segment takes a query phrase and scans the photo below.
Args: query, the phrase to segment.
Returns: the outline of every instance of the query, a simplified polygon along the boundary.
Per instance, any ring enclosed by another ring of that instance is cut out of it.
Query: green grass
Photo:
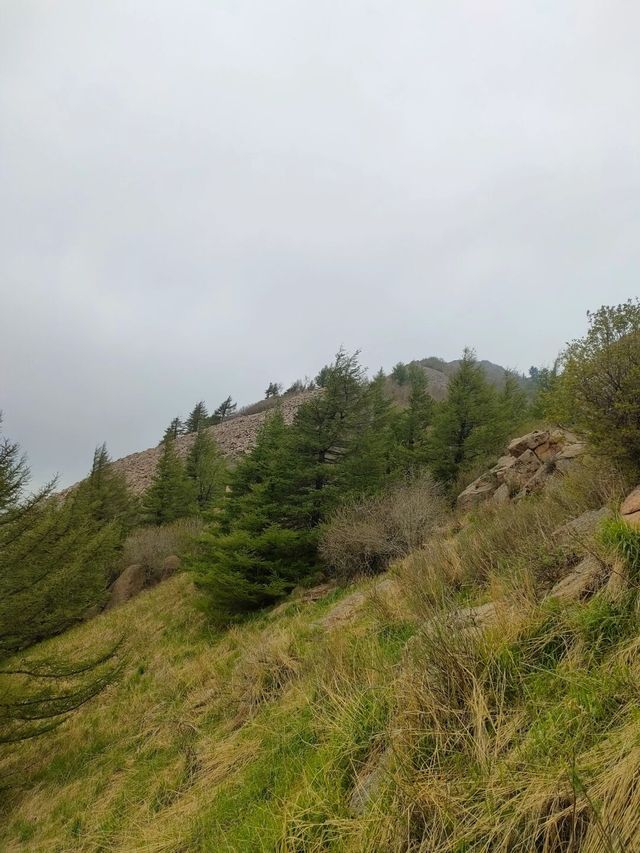
[[[620,573],[620,583],[585,600],[563,603],[543,598],[560,566],[552,528],[583,509],[585,501],[550,498],[504,512],[480,512],[461,537],[428,546],[393,569],[394,585],[372,595],[375,581],[333,591],[314,603],[293,600],[220,633],[212,633],[196,606],[196,594],[187,576],[178,576],[44,646],[59,653],[97,644],[126,628],[130,658],[122,679],[50,734],[7,751],[1,758],[0,849],[6,851],[291,851],[297,853],[397,853],[438,850],[447,853],[594,853],[640,849],[640,714],[637,709],[640,669],[635,537],[612,522],[588,545]],[[492,599],[502,602],[501,618],[484,628],[452,627],[451,610]],[[323,620],[335,606],[352,607],[344,620],[328,626]]]

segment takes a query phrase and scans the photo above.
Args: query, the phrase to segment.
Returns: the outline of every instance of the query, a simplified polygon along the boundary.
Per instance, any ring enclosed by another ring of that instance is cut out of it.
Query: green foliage
[[[186,431],[179,417],[175,417],[166,429],[163,435],[162,442],[166,442],[168,440],[172,440],[174,441]]]
[[[159,525],[172,522],[176,520],[193,514],[197,511],[191,482],[187,476],[184,464],[178,455],[173,441],[169,440],[163,443],[160,458],[152,482],[142,499],[142,514],[146,523]]]
[[[460,472],[488,459],[499,449],[503,439],[503,431],[499,424],[499,403],[496,391],[487,381],[483,371],[471,350],[466,349],[457,372],[449,382],[447,399],[436,409],[430,438],[429,455],[432,470],[436,478],[446,483],[453,483]]]
[[[204,429],[199,429],[186,460],[186,474],[192,484],[196,504],[199,511],[203,512],[220,502],[224,494],[226,482],[226,464],[214,439]]]
[[[199,586],[209,593],[212,614],[220,616],[242,613],[275,601],[291,590],[311,569],[314,561],[315,536],[309,520],[314,511],[312,480],[306,474],[294,449],[292,431],[286,427],[280,409],[267,418],[259,432],[253,450],[239,462],[231,476],[231,490],[210,532],[202,538],[200,550],[192,564]]]
[[[52,497],[52,484],[27,499],[21,498],[28,476],[25,460],[18,457],[18,446],[5,441],[0,469],[0,494],[3,498],[0,514],[0,662],[16,652],[58,633],[86,617],[88,612],[103,602],[110,570],[121,546],[124,530],[124,514],[128,509],[119,490],[119,480],[110,478],[106,449],[96,451],[90,486],[78,488],[63,500]],[[0,663],[3,699],[0,703],[0,743],[29,738],[49,729],[106,685],[113,673],[110,662],[114,652],[111,648],[107,654],[79,663],[45,660],[27,669]]]
[[[636,584],[640,578],[640,532],[631,526],[620,517],[615,517],[604,522],[601,532],[601,542],[608,548],[624,560],[632,580]]]
[[[184,432],[189,433],[195,432],[207,425],[209,417],[207,411],[206,406],[204,401],[199,401],[194,407],[184,424]],[[175,439],[177,435],[172,434],[171,426],[165,434],[165,438]],[[175,418],[172,424],[175,424]]]
[[[410,387],[409,403],[407,408],[398,415],[394,426],[396,443],[395,454],[395,464],[404,475],[414,475],[425,467],[429,459],[429,444],[428,429],[433,419],[434,411],[434,402],[428,392],[428,381],[424,371],[418,364],[411,364],[408,370],[408,380]]]
[[[637,474],[640,469],[640,302],[637,298],[616,306],[604,306],[594,313],[588,313],[589,329],[585,337],[571,342],[562,355],[562,373],[551,396],[549,412],[562,422],[570,424],[586,435],[592,444],[607,456],[625,463]]]
[[[282,388],[282,384],[275,382],[270,382],[265,392],[265,398],[268,399],[272,397],[276,397],[280,395]]]
[[[210,533],[203,538],[201,550],[193,564],[200,586],[208,592],[212,612],[223,618],[275,601],[317,569],[317,526],[345,492],[385,478],[385,463],[378,458],[383,449],[388,405],[382,396],[380,381],[368,387],[357,356],[340,351],[324,376],[324,392],[301,406],[292,426],[287,428],[281,411],[277,410],[268,418],[260,430],[253,450],[239,462],[231,478],[231,490]]]
[[[398,385],[402,386],[408,384],[411,378],[410,366],[408,367],[404,362],[398,362],[393,368],[391,372],[391,377]]]
[[[124,475],[114,470],[105,443],[95,449],[90,475],[77,487],[74,498],[76,502],[83,502],[92,518],[99,524],[115,522],[122,527],[125,532],[133,527],[137,519],[137,504],[128,489]]]
[[[237,404],[233,401],[231,396],[229,396],[218,406],[214,413],[213,418],[213,423],[222,423],[225,419],[234,414],[237,408]]]

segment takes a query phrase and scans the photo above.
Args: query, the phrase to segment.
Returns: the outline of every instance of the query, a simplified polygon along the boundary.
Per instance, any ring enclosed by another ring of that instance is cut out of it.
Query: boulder
[[[557,544],[565,551],[571,553],[579,553],[583,551],[584,544],[592,539],[597,530],[604,521],[614,515],[608,507],[603,507],[599,509],[588,511],[558,528],[553,533],[553,537]]]
[[[175,555],[169,555],[163,561],[161,573],[161,580],[165,580],[175,574],[180,567],[181,561],[179,557]]]
[[[635,529],[640,529],[640,511],[622,516],[623,520],[628,524]]]
[[[555,458],[558,460],[572,460],[577,458],[586,452],[586,445],[581,442],[576,442],[578,443],[569,444],[560,450]]]
[[[539,469],[542,464],[532,449],[527,449],[515,460],[515,464],[505,471],[504,476],[504,481],[509,487],[512,493],[520,491]]]
[[[119,605],[124,603],[137,595],[145,587],[145,571],[143,566],[139,564],[132,564],[123,571],[112,585],[110,591],[110,597],[105,609],[111,609]]]
[[[496,477],[491,471],[470,484],[457,498],[458,507],[463,511],[468,511],[492,497],[497,488],[498,484]]]
[[[508,502],[510,498],[510,491],[509,487],[506,483],[502,483],[494,493],[492,497],[492,502],[499,504],[503,504]]]
[[[587,555],[577,567],[555,585],[548,594],[546,598],[555,598],[565,601],[584,599],[598,590],[603,584],[606,579],[606,568],[594,555]]]
[[[621,515],[625,516],[640,512],[640,486],[638,486],[629,494],[623,502],[620,509]]]
[[[543,445],[549,441],[550,435],[548,431],[537,430],[524,436],[519,437],[511,441],[508,447],[508,453],[512,456],[519,457],[528,450],[532,450]]]

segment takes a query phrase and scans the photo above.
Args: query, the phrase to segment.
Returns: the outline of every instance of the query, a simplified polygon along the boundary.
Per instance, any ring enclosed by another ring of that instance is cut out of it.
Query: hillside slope
[[[3,759],[0,772],[13,785],[5,797],[0,846],[5,851],[324,851],[510,851],[559,853],[640,850],[640,757],[637,574],[640,569],[639,535],[610,517],[623,492],[616,475],[583,462],[540,495],[500,506],[489,502],[444,530],[384,576],[344,589],[318,588],[225,632],[212,635],[195,608],[197,596],[187,576],[178,576],[34,651],[29,656],[89,647],[126,631],[129,653],[123,680],[71,718],[60,730],[19,747]]]
[[[235,416],[220,424],[208,427],[206,431],[215,439],[222,453],[229,459],[233,459],[251,449],[254,443],[257,432],[267,416],[269,408],[259,412]],[[151,483],[161,452],[162,447],[158,446],[130,454],[112,462],[113,469],[124,474],[129,487],[134,494],[142,494]],[[286,423],[291,423],[299,406],[311,397],[314,392],[306,392],[299,394],[283,397],[279,400]],[[186,456],[195,439],[195,433],[178,436],[175,447],[182,458]]]

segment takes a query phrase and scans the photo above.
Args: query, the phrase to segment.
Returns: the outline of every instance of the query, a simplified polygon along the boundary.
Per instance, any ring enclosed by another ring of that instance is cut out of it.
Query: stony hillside
[[[248,413],[241,413],[216,426],[208,427],[225,457],[233,459],[251,449],[259,428],[264,421],[270,408],[266,406],[260,411],[251,411],[262,404],[248,407]],[[149,486],[157,465],[161,447],[157,446],[133,453],[114,461],[113,467],[124,474],[130,488],[134,494],[142,494]],[[445,399],[449,380],[456,372],[460,364],[459,360],[448,362],[433,357],[412,362],[422,366],[428,378],[429,392],[434,399],[439,401]],[[285,421],[291,424],[297,408],[318,391],[308,391],[280,398]],[[489,381],[499,387],[504,382],[505,368],[488,361],[481,361],[481,365]],[[389,394],[401,405],[405,403],[409,388],[396,386],[389,379]],[[193,442],[194,434],[178,437],[176,444],[179,455],[185,457]],[[76,486],[72,486],[62,491],[63,495]]]
[[[269,409],[250,414],[240,414],[229,419],[225,422],[208,428],[208,432],[214,437],[223,454],[232,459],[250,450],[253,445],[258,430],[267,416]],[[114,461],[113,467],[125,475],[127,482],[133,493],[141,494],[148,488],[156,468],[161,451],[160,445],[152,448],[134,453]],[[281,398],[282,411],[286,422],[290,423],[300,405],[311,397],[314,392],[306,392]],[[185,457],[195,438],[195,434],[188,434],[177,438],[176,446],[179,454]]]

